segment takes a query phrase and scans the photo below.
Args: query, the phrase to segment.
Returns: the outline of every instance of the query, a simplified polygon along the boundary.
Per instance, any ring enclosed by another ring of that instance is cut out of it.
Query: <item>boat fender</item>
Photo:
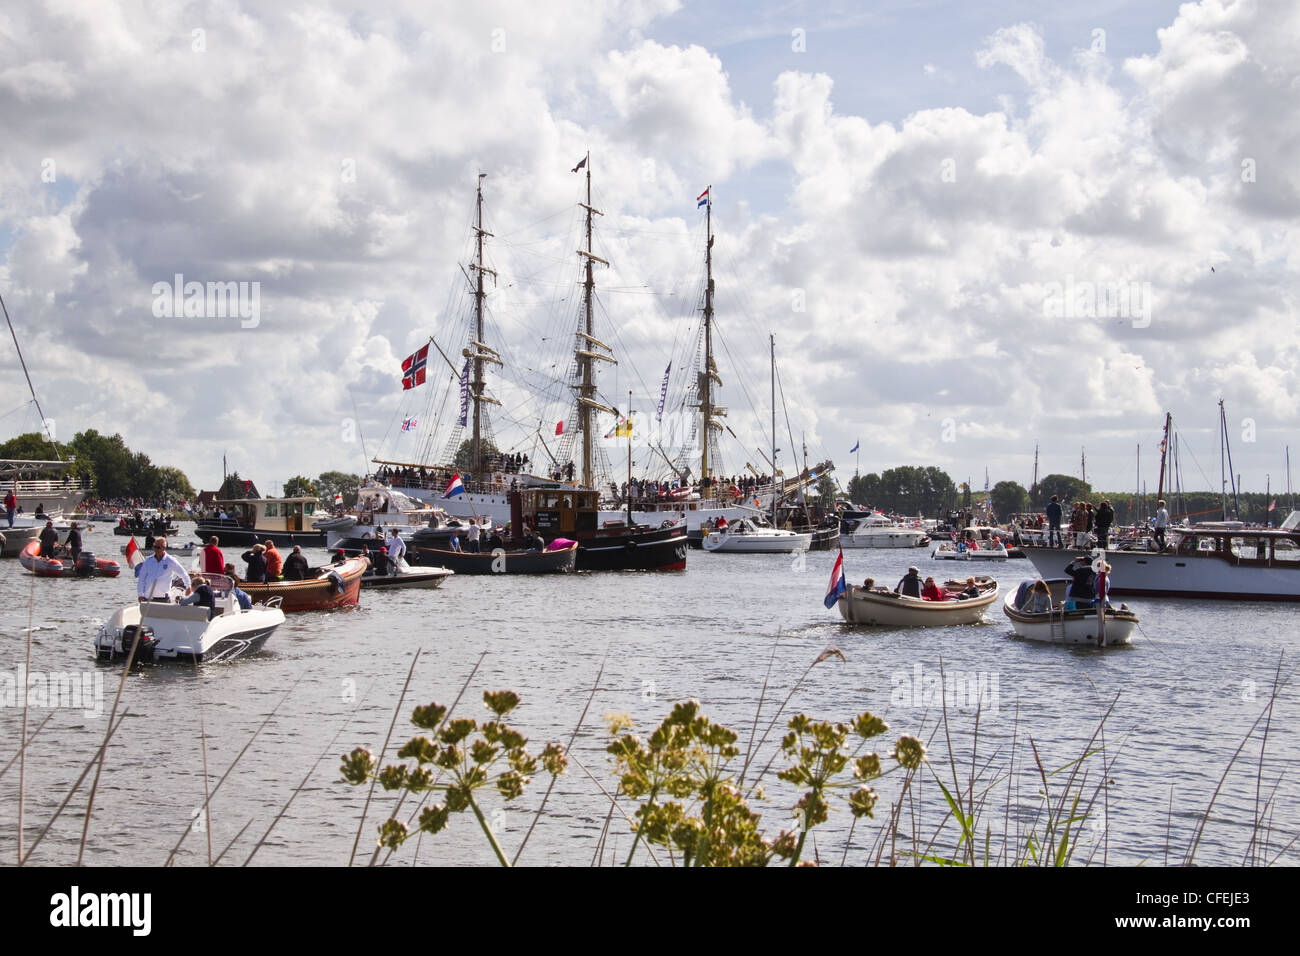
[[[336,593],[343,593],[346,586],[343,578],[336,571],[330,571],[327,575]]]
[[[638,548],[638,544],[634,539],[629,539],[625,544],[625,549],[628,551],[634,551]]]
[[[672,519],[667,519],[661,523],[660,528],[663,529],[667,529],[673,527],[675,523]]]

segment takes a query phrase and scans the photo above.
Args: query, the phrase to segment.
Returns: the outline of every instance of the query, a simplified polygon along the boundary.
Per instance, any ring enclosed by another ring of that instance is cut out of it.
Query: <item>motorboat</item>
[[[903,527],[879,512],[864,516],[845,519],[848,526],[841,529],[840,544],[842,548],[902,548],[922,546],[930,540],[924,529]]]
[[[415,568],[400,558],[394,573],[378,574],[371,568],[361,577],[362,589],[430,589],[440,587],[446,579],[454,575],[454,571],[444,567],[427,567]]]
[[[65,552],[42,556],[40,541],[32,540],[25,545],[18,556],[20,564],[35,575],[43,577],[88,577],[93,576],[116,577],[121,574],[121,566],[118,562],[104,558],[97,558],[93,552],[88,550],[81,550],[75,559]]]
[[[941,542],[931,554],[932,559],[939,560],[980,561],[1006,561],[1009,556],[1007,548],[1002,543],[966,541],[960,540],[956,542],[948,541]]]
[[[326,610],[357,605],[361,588],[361,578],[371,562],[363,557],[350,557],[337,564],[310,569],[310,577],[302,580],[281,580],[265,583],[239,581],[237,585],[255,601],[267,602],[278,597],[281,609],[287,612]]]
[[[18,557],[30,542],[37,542],[39,529],[35,527],[25,527],[17,525],[10,527],[0,527],[0,556],[7,557]]]
[[[282,498],[240,499],[215,499],[212,504],[218,511],[216,518],[210,514],[196,516],[196,535],[203,540],[216,535],[224,545],[250,545],[271,540],[278,547],[324,547],[327,533],[318,529],[306,529],[305,524],[314,521],[319,500],[314,495]]]
[[[809,533],[801,533],[775,528],[754,518],[742,518],[728,523],[722,528],[704,528],[703,549],[712,552],[743,553],[788,553],[808,550],[813,536]]]
[[[245,610],[240,608],[233,592],[235,583],[225,575],[205,574],[192,576],[192,580],[205,579],[214,593],[214,608],[174,603],[150,602],[134,603],[120,609],[102,626],[95,640],[96,654],[101,661],[120,660],[131,654],[132,644],[136,645],[133,661],[141,664],[175,660],[209,663],[234,659],[259,651],[285,619],[283,611],[272,602]]]
[[[1114,646],[1131,644],[1133,632],[1139,622],[1136,614],[1123,603],[1119,608],[1076,607],[1065,595],[1070,582],[1069,578],[1054,578],[1046,581],[1051,595],[1051,610],[1036,613],[1024,609],[1032,602],[1033,581],[1023,581],[1016,591],[1008,593],[1003,606],[1004,613],[1011,622],[1016,634],[1026,639],[1045,643]]]
[[[412,534],[424,528],[437,528],[447,523],[448,515],[443,508],[430,506],[370,477],[359,489],[357,503],[352,512],[340,514],[325,514],[311,523],[313,528],[326,534],[326,546],[330,551],[342,547],[350,551],[360,546],[356,541],[386,538],[388,531],[395,528],[408,543]]]
[[[942,585],[946,600],[927,600],[902,595],[884,588],[853,586],[838,598],[837,605],[844,620],[850,624],[907,627],[934,627],[977,623],[998,595],[998,583],[993,579],[983,575],[975,578],[979,596],[961,597],[961,593],[968,588],[967,582],[949,581]]]
[[[1241,529],[1235,530],[1204,529],[1195,525],[1181,530],[1175,544],[1171,538],[1163,551],[1133,550],[1083,551],[1054,548],[1026,548],[1027,557],[1044,578],[1059,577],[1070,560],[1081,553],[1091,558],[1103,557],[1113,566],[1109,576],[1111,594],[1118,596],[1163,597],[1186,597],[1221,600],[1300,601],[1300,530]]]

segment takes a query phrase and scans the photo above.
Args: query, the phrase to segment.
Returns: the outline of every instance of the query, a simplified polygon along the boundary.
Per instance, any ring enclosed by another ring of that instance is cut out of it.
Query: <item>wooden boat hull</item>
[[[574,544],[557,551],[507,551],[472,553],[447,551],[420,546],[407,546],[406,561],[415,566],[435,565],[447,568],[457,574],[521,574],[570,573],[576,569],[578,546]]]
[[[926,601],[876,589],[870,591],[858,586],[851,587],[837,602],[838,609],[846,622],[851,624],[902,627],[935,627],[977,623],[981,620],[986,609],[996,600],[998,593],[996,581],[986,592],[975,598],[938,602]]]
[[[269,583],[238,582],[239,588],[248,594],[255,603],[264,603],[271,598],[280,598],[280,609],[286,612],[329,610],[358,604],[361,587],[361,578],[369,563],[365,558],[353,557],[338,565],[312,569],[313,578],[302,581],[281,581]],[[341,578],[341,585],[330,576],[331,572]]]
[[[39,554],[40,541],[30,541],[24,547],[18,556],[20,564],[35,575],[45,577],[84,577],[93,576],[116,577],[121,574],[121,566],[118,562],[102,558],[95,558],[93,567],[85,565],[79,570],[71,557],[46,557]],[[90,555],[88,550],[81,554]]]
[[[579,571],[642,570],[651,571],[685,571],[688,546],[686,527],[680,523],[668,527],[650,528],[643,527],[602,529],[579,539],[576,566]]]

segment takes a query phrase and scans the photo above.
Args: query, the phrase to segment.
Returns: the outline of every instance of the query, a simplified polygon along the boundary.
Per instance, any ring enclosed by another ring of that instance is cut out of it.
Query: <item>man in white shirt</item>
[[[391,574],[396,574],[398,569],[397,561],[404,556],[406,549],[405,543],[401,538],[396,528],[392,528],[390,532],[390,536],[385,543],[385,549],[389,559]]]
[[[153,543],[154,555],[142,562],[137,571],[138,600],[142,602],[151,601],[165,602],[169,600],[169,593],[173,577],[179,577],[187,591],[191,586],[190,577],[181,564],[173,557],[166,553],[166,538],[158,537]]]
[[[1170,516],[1166,508],[1166,503],[1163,499],[1157,501],[1157,511],[1154,521],[1154,537],[1159,550],[1163,552],[1166,545],[1166,529],[1171,524]]]
[[[480,529],[476,520],[471,517],[466,537],[467,541],[466,551],[470,553],[480,553]]]

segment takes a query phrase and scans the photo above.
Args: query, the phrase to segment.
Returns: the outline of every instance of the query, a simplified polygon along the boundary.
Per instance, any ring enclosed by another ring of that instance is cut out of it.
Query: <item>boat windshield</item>
[[[196,573],[191,575],[191,582],[206,581],[212,589],[215,595],[222,596],[230,592],[234,588],[234,583],[231,578],[223,574],[209,573]]]

